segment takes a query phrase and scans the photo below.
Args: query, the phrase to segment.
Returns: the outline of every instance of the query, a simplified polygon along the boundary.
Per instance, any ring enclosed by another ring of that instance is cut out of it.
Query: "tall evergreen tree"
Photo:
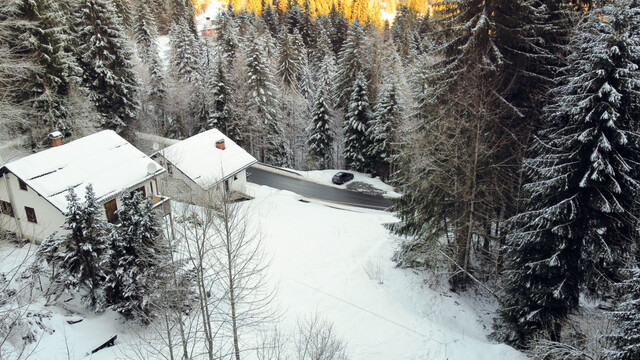
[[[219,15],[218,26],[218,34],[216,41],[228,60],[233,61],[236,56],[236,52],[239,46],[238,31],[234,18],[230,16],[226,12]]]
[[[607,339],[609,344],[608,348],[604,350],[603,354],[607,359],[616,360],[631,360],[640,358],[640,268],[635,267],[627,271],[627,278],[619,285],[622,296],[621,300],[613,312],[614,329]]]
[[[349,100],[353,92],[357,74],[365,72],[365,66],[364,61],[367,57],[364,51],[364,43],[365,39],[363,27],[358,21],[350,27],[346,40],[340,53],[338,62],[339,64],[336,82],[335,94],[336,98],[336,106],[346,111],[348,110]]]
[[[367,150],[368,157],[371,159],[372,165],[370,169],[372,172],[382,174],[389,177],[393,171],[392,164],[394,153],[394,148],[398,140],[397,136],[397,132],[401,122],[401,117],[397,95],[396,86],[393,84],[382,89],[379,95],[379,98],[375,106],[373,115],[367,136],[372,141]]]
[[[169,36],[171,48],[170,59],[170,74],[176,81],[193,84],[199,80],[200,76],[200,48],[196,37],[190,32],[186,20],[183,19],[178,22],[171,25]]]
[[[343,47],[344,41],[346,40],[349,29],[349,21],[345,17],[344,13],[341,12],[341,10],[337,9],[334,2],[329,13],[329,17],[331,25],[330,30],[332,31],[329,35],[332,45],[332,49],[334,52],[335,56],[338,56]]]
[[[54,267],[58,277],[66,289],[76,291],[88,291],[84,299],[93,309],[102,310],[106,304],[102,287],[105,274],[99,265],[106,250],[106,245],[104,241],[106,226],[100,215],[96,198],[91,185],[88,185],[85,190],[85,202],[81,204],[73,189],[69,190],[66,197],[67,203],[67,210],[65,214],[65,221],[62,227],[67,232],[63,235],[50,237],[44,241],[43,246],[44,251],[38,253]]]
[[[255,38],[247,52],[247,71],[248,85],[251,92],[249,96],[249,106],[252,116],[250,120],[253,135],[252,144],[257,145],[261,160],[277,166],[286,166],[290,163],[291,153],[286,143],[284,134],[278,113],[278,102],[277,89],[274,84],[274,79],[268,59],[265,55],[265,41],[262,35]]]
[[[143,63],[149,64],[151,55],[149,54],[153,51],[157,52],[157,37],[156,22],[147,4],[147,0],[135,0],[135,21],[133,25],[133,28],[136,41],[138,54]]]
[[[638,194],[640,190],[640,174],[634,165],[640,160],[640,134],[637,129],[640,110],[639,33],[630,29],[636,28],[639,17],[638,6],[627,1],[617,0],[612,4],[593,11],[579,25],[572,43],[573,52],[554,92],[555,99],[547,111],[547,121],[535,149],[537,157],[524,161],[530,179],[525,188],[528,194],[521,213],[513,219],[515,227],[509,238],[509,268],[505,299],[500,314],[507,330],[514,335],[507,340],[521,345],[538,332],[546,332],[553,341],[558,339],[562,320],[577,307],[581,282],[586,281],[588,285],[599,283],[596,274],[617,281],[623,261],[628,258],[632,242],[638,237]]]
[[[156,283],[161,276],[162,265],[166,258],[167,251],[163,246],[160,233],[158,219],[152,208],[152,200],[143,198],[142,193],[137,192],[132,196],[123,193],[122,199],[122,207],[117,211],[119,225],[111,231],[108,239],[109,249],[103,264],[108,270],[104,286],[110,308],[118,312],[127,318],[140,318],[146,322],[153,316],[152,311],[158,292],[156,288]]]
[[[321,86],[317,92],[312,114],[312,120],[307,130],[309,137],[307,141],[308,151],[311,158],[317,164],[315,168],[326,169],[332,166],[334,133],[333,134],[330,110],[327,102],[328,98],[327,92],[325,87]]]
[[[372,159],[367,155],[367,148],[371,145],[371,141],[367,134],[370,126],[371,113],[368,97],[368,88],[367,83],[362,72],[358,72],[356,78],[352,93],[350,97],[343,127],[344,135],[344,155],[346,167],[353,170],[364,172],[370,168]]]
[[[135,118],[138,105],[137,94],[138,83],[132,68],[131,58],[132,54],[129,42],[115,9],[109,0],[83,0],[79,6],[79,21],[76,27],[78,32],[76,38],[76,56],[79,64],[83,71],[82,81],[84,85],[90,92],[90,96],[98,112],[102,117],[101,122],[103,127],[122,132]]]
[[[35,0],[33,1],[23,1],[20,10],[22,14],[22,18],[35,24],[21,29],[23,33],[20,37],[20,41],[24,43],[30,54],[40,66],[39,71],[29,74],[29,79],[23,84],[23,101],[32,103],[36,120],[36,127],[47,132],[58,130],[67,135],[72,131],[67,121],[68,109],[67,100],[71,78],[75,65],[73,58],[66,50],[65,45],[68,40],[66,32],[65,16],[53,0]],[[43,134],[35,134],[35,137],[39,137]]]
[[[220,55],[214,66],[215,73],[210,76],[210,80],[209,89],[211,89],[210,96],[210,100],[212,104],[211,109],[212,110],[207,127],[209,129],[216,128],[232,138],[237,138],[239,129],[237,129],[230,107],[230,101],[231,91],[229,84],[228,71],[226,65],[227,61],[224,55]]]
[[[335,56],[331,50],[329,40],[324,31],[322,31],[318,44],[318,49],[317,54],[319,58],[315,69],[315,84],[318,89],[323,87],[328,93],[332,93],[335,85],[334,81],[337,71],[337,66]],[[334,104],[330,96],[327,100],[330,104]]]
[[[302,54],[297,46],[293,42],[288,32],[283,32],[279,42],[280,47],[278,63],[278,74],[286,86],[290,88],[297,89],[298,87],[298,82],[302,75]]]

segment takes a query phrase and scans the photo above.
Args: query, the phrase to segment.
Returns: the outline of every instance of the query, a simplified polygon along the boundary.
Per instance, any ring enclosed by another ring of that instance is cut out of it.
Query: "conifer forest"
[[[108,128],[131,140],[138,131],[180,140],[210,129],[218,129],[264,164],[302,170],[345,169],[378,176],[402,193],[388,210],[398,219],[384,226],[400,242],[393,258],[397,267],[420,269],[443,275],[448,288],[457,293],[479,294],[496,302],[490,341],[509,345],[536,359],[640,359],[640,0],[229,0],[214,18],[200,21],[211,0],[0,0],[0,131],[8,138],[24,138],[31,150],[47,146],[47,134],[57,130],[71,140]],[[73,257],[62,259],[46,251],[64,245],[52,243],[40,255],[70,274],[68,287],[93,289],[91,272],[103,252],[110,259],[125,259],[130,236],[143,242],[155,226],[131,205],[129,221],[139,234],[127,235],[125,227],[106,237],[79,228],[94,200],[74,198],[65,225],[94,246],[88,253],[81,243]],[[94,308],[109,306],[129,319],[153,313],[146,293],[114,271],[106,276],[101,297],[89,291],[86,301]],[[131,257],[139,278],[168,257],[166,248],[153,254],[165,258],[145,265]]]

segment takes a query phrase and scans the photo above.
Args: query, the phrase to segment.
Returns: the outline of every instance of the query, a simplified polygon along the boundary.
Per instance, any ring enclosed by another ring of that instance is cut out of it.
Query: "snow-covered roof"
[[[8,170],[24,181],[30,187],[61,211],[66,211],[67,205],[66,196],[69,188],[73,188],[80,199],[84,200],[85,186],[91,183],[98,200],[104,200],[165,171],[161,166],[114,132],[110,130],[105,130],[56,147],[51,148],[6,164],[2,170]]]
[[[257,162],[256,159],[217,129],[211,129],[181,141],[164,149],[159,153],[174,166],[205,190],[219,182],[233,175]],[[225,142],[225,150],[218,149],[215,142],[221,139]]]

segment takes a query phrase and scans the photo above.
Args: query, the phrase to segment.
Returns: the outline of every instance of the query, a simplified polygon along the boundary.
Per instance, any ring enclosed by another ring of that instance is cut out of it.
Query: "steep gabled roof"
[[[80,199],[84,199],[85,187],[91,183],[98,199],[102,201],[114,196],[125,190],[165,171],[161,166],[114,132],[110,130],[105,130],[56,147],[51,148],[6,164],[1,170],[5,172],[11,172],[62,212],[66,211],[67,205],[66,196],[69,188],[73,188]]]
[[[212,129],[181,141],[158,152],[184,174],[205,190],[210,188],[217,183],[232,176],[254,164],[258,161],[238,145],[216,129]],[[216,141],[224,139],[225,145],[225,150],[216,148]]]

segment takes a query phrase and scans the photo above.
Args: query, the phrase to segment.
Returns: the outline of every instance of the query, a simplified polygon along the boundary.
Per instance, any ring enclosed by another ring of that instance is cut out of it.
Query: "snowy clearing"
[[[522,355],[506,345],[490,343],[487,339],[490,315],[494,305],[443,291],[435,291],[424,285],[425,273],[395,268],[391,259],[396,243],[383,227],[384,223],[395,221],[393,215],[380,211],[351,208],[336,209],[319,203],[303,203],[291,192],[275,190],[268,187],[248,184],[256,199],[245,203],[254,224],[261,227],[267,254],[272,258],[270,277],[280,285],[275,303],[285,312],[281,324],[286,330],[295,326],[296,319],[316,313],[334,323],[334,329],[345,342],[351,360],[426,359],[524,359]],[[137,339],[136,332],[143,329],[125,322],[116,313],[93,314],[74,301],[44,308],[44,299],[38,299],[31,309],[49,314],[41,321],[47,331],[40,331],[42,337],[34,352],[34,359],[79,359],[114,335],[119,335],[115,345],[85,358],[91,359],[138,358],[133,352]],[[5,242],[1,254],[14,251],[2,264],[2,270],[8,270],[19,259],[34,251],[31,245],[16,250]],[[70,326],[65,320],[84,318],[82,322]]]

